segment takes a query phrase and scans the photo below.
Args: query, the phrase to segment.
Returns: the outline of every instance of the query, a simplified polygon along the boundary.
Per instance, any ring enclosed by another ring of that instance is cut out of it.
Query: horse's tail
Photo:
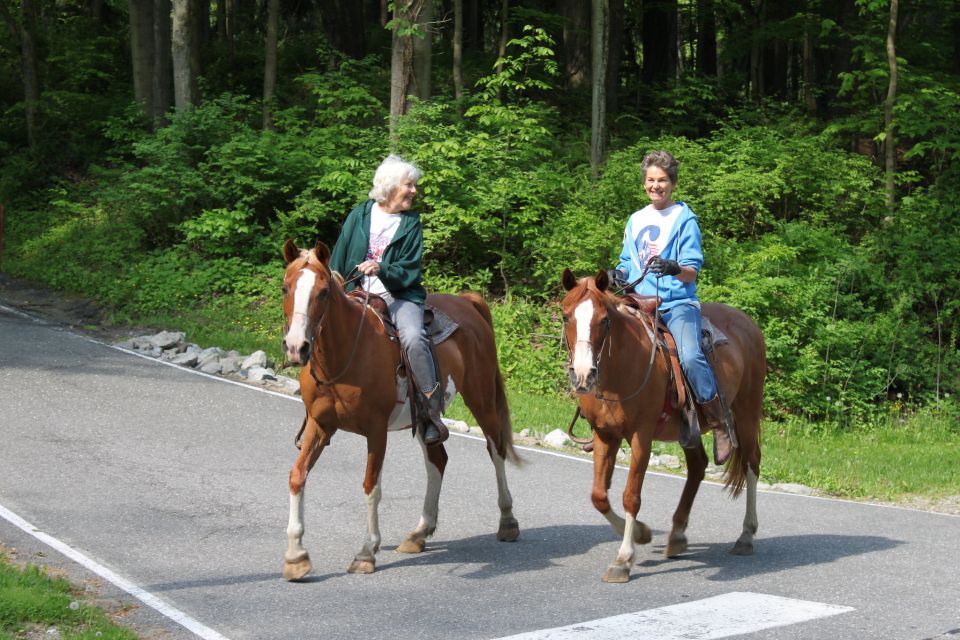
[[[500,439],[503,449],[503,458],[517,465],[521,464],[523,461],[513,448],[513,435],[512,422],[504,382],[495,353],[494,354],[496,368],[495,373],[495,399],[498,421],[500,428]],[[475,292],[461,292],[459,295],[470,302],[493,331],[493,319],[489,307],[481,295]]]
[[[724,491],[728,491],[732,498],[737,498],[742,491],[746,483],[749,461],[748,456],[744,455],[743,447],[739,447],[734,449],[724,475]]]

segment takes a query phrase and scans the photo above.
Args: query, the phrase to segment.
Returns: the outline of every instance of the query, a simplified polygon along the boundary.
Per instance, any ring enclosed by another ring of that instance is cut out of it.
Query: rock
[[[173,348],[179,345],[184,340],[185,334],[181,332],[171,332],[163,331],[155,335],[147,337],[146,338],[151,344],[162,350]]]
[[[772,490],[799,495],[808,496],[814,495],[814,490],[809,487],[803,485],[792,483],[778,483],[771,486]]]
[[[466,422],[462,421],[443,418],[444,423],[450,431],[455,431],[461,433],[470,433],[470,426]]]
[[[241,359],[238,353],[237,356],[228,356],[220,359],[220,373],[224,375],[238,373],[241,369],[240,365]]]
[[[247,371],[255,367],[266,368],[268,363],[266,354],[262,350],[258,350],[245,358],[239,368],[243,371]]]
[[[571,444],[572,442],[565,432],[558,428],[547,434],[543,439],[544,442],[553,447],[562,448]]]
[[[209,355],[205,361],[201,360],[198,364],[198,368],[201,372],[214,375],[220,374],[221,370],[220,359],[217,357],[209,357]]]
[[[259,366],[255,366],[247,370],[246,376],[248,380],[258,382],[267,380],[272,381],[276,381],[276,373],[271,369]]]
[[[673,455],[667,454],[663,454],[659,456],[660,467],[661,466],[672,469],[678,469],[682,466],[680,461],[678,457]]]
[[[188,367],[196,367],[198,360],[198,353],[196,352],[186,351],[186,352],[173,356],[169,361],[173,364]]]

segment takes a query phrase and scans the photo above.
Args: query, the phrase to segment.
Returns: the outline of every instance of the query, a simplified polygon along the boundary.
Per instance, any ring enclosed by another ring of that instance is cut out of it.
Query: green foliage
[[[566,360],[566,352],[561,339],[562,334],[558,308],[554,305],[508,300],[492,306],[498,354],[501,370],[509,387],[518,391],[530,393],[555,394],[563,390],[566,381],[563,364]]]

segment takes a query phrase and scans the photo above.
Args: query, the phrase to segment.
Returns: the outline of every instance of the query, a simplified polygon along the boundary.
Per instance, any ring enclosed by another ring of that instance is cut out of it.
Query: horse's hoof
[[[422,538],[409,536],[397,548],[397,552],[411,554],[420,553],[425,549],[425,540]]]
[[[637,522],[637,525],[634,530],[634,542],[637,544],[647,544],[651,542],[652,538],[652,531],[648,526],[641,522]]]
[[[355,558],[347,569],[347,573],[358,574],[372,574],[375,570],[375,561],[365,559]]]
[[[676,557],[687,551],[688,547],[688,544],[686,536],[681,534],[682,535],[671,535],[665,549],[665,557],[670,558]]]
[[[734,546],[730,551],[730,554],[740,556],[749,556],[754,554],[754,547],[752,541],[748,541],[738,540]]]
[[[613,564],[609,566],[602,580],[608,583],[625,583],[629,581],[629,566]]]
[[[496,535],[498,541],[513,542],[519,538],[520,531],[518,522],[514,519],[503,521],[501,521],[498,531]]]
[[[301,579],[311,571],[312,567],[308,554],[304,554],[302,558],[296,561],[284,563],[283,574],[284,579],[288,581],[295,581]]]

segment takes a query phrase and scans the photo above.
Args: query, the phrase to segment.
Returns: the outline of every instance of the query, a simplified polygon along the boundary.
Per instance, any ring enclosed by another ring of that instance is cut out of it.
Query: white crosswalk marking
[[[751,633],[775,627],[784,626],[853,611],[854,608],[748,592],[733,592],[701,600],[579,623],[566,626],[523,633],[498,639],[505,640],[709,640]]]

